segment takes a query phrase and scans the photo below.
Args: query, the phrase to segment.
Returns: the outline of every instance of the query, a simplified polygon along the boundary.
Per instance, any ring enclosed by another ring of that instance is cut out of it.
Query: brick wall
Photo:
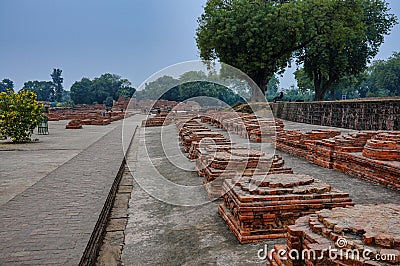
[[[400,130],[400,99],[392,100],[350,101],[320,102],[291,102],[271,103],[271,107],[276,118],[297,122],[318,125],[331,126],[359,130]]]

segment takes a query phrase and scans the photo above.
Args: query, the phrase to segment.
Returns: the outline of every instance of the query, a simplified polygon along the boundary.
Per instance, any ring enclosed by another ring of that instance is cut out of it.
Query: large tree
[[[51,74],[53,84],[54,88],[54,100],[58,102],[61,102],[63,97],[63,87],[62,82],[63,84],[63,78],[61,77],[62,73],[62,70],[60,69],[53,69],[53,71]]]
[[[382,60],[375,61],[370,68],[370,77],[368,83],[370,90],[375,91],[384,91],[387,96],[400,96],[400,53],[396,52],[386,61]]]
[[[71,100],[76,104],[92,104],[95,100],[94,92],[92,90],[92,81],[88,78],[83,77],[80,81],[73,82],[75,83],[71,86],[70,93]]]
[[[101,103],[105,103],[106,99],[109,99],[107,102],[109,103],[111,98],[114,100],[118,100],[119,97],[127,98],[132,96],[135,92],[135,90],[127,79],[123,79],[118,75],[106,73],[92,80],[83,77],[81,81],[76,81],[72,86],[70,96],[72,101],[76,104],[86,104]]]
[[[208,0],[204,12],[198,20],[199,25],[196,38],[201,58],[205,60],[211,60],[218,59],[243,71],[251,77],[261,89],[261,93],[254,87],[252,91],[252,101],[258,101],[263,99],[269,79],[276,73],[282,73],[291,61],[293,52],[303,47],[309,43],[324,31],[323,10],[319,7],[325,5],[330,1],[323,2],[315,0],[298,1],[294,0],[283,1],[273,0]]]
[[[136,91],[136,96],[138,100],[155,99],[159,99],[160,95],[164,95],[165,99],[171,99],[174,97],[174,93],[171,89],[175,87],[179,84],[179,80],[174,78],[170,76],[162,76],[153,81],[149,82],[145,84],[145,89],[140,91]]]
[[[14,91],[14,85],[13,81],[7,78],[3,79],[0,83],[0,92],[9,92]]]
[[[26,90],[33,91],[37,96],[37,100],[40,101],[52,101],[54,98],[54,89],[53,82],[47,81],[40,81],[34,80],[36,81],[28,81],[24,83],[23,89]]]
[[[330,5],[326,5],[325,20],[328,26],[327,34],[320,35],[297,53],[297,58],[299,63],[304,63],[304,70],[307,75],[313,82],[315,93],[315,100],[323,100],[327,92],[331,90],[331,94],[334,95],[334,89],[337,88],[342,78],[352,76],[357,76],[366,69],[367,65],[374,56],[378,53],[380,45],[384,42],[384,37],[396,23],[396,17],[389,13],[389,9],[387,3],[383,0],[358,0],[350,1],[332,0]]]

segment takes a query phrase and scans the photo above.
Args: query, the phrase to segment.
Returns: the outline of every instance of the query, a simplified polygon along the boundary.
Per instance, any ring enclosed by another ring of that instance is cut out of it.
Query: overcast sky
[[[75,80],[79,80],[83,77],[93,78],[105,73],[117,74],[129,79],[136,88],[154,73],[170,65],[186,61],[199,59],[198,52],[195,41],[195,31],[197,27],[197,19],[201,14],[206,0],[58,0],[0,0],[0,79],[9,78],[14,81],[16,89],[20,89],[27,80],[51,80],[50,74],[53,68],[63,69],[64,87],[68,90]],[[386,59],[395,51],[400,51],[400,25],[393,27],[392,35],[388,36],[377,58]],[[287,71],[281,81],[281,87],[287,87],[295,82],[291,71]],[[400,0],[388,0],[393,13],[400,17]]]

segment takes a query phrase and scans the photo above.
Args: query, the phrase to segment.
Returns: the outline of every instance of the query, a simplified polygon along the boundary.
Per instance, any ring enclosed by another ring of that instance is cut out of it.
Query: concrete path
[[[193,171],[189,171],[190,167],[194,170],[194,163],[183,157],[178,147],[173,148],[169,144],[178,143],[178,134],[173,124],[162,129],[160,127],[141,129],[140,136],[136,135],[131,151],[127,156],[128,166],[132,169],[135,180],[128,210],[129,218],[125,234],[125,244],[122,254],[122,261],[124,265],[265,265],[265,263],[258,259],[257,252],[264,247],[264,243],[284,243],[283,239],[275,241],[245,245],[240,245],[219,215],[217,210],[218,202],[210,202],[206,193],[201,185],[203,180]],[[167,187],[166,179],[178,185],[174,191],[173,187]],[[150,169],[148,158],[152,160],[155,167]],[[168,141],[164,151],[161,139]],[[160,179],[155,179],[157,175]],[[152,190],[151,185],[155,186]],[[161,179],[163,175],[165,180]]]
[[[129,206],[129,219],[125,234],[125,244],[122,254],[123,265],[265,265],[265,261],[261,261],[256,253],[267,245],[271,248],[273,244],[284,243],[285,239],[280,239],[258,243],[241,245],[218,214],[217,209],[218,202],[207,202],[207,197],[204,189],[196,191],[192,188],[201,185],[201,178],[193,171],[194,163],[185,158],[177,147],[172,147],[178,144],[176,131],[173,125],[163,128],[150,128],[142,129],[139,136],[135,137],[137,143],[128,155],[128,165],[132,168],[135,180]],[[400,193],[381,186],[350,177],[342,173],[320,167],[309,162],[281,152],[276,152],[285,158],[286,165],[293,168],[296,173],[308,174],[324,181],[339,189],[349,193],[351,198],[358,204],[390,203],[400,203]],[[284,121],[288,128],[306,130],[318,129],[322,127]],[[231,138],[233,142],[242,146],[246,145],[247,140],[219,129],[213,128]],[[165,188],[164,184],[168,184],[165,179],[188,188],[185,195],[184,188],[178,186],[175,192],[172,188]],[[186,195],[186,205],[194,204],[198,206],[182,206]],[[251,143],[251,148],[257,148],[261,144]],[[165,180],[161,180],[160,176],[164,176]],[[344,132],[349,130],[338,129]],[[155,188],[151,189],[152,184]]]
[[[39,143],[17,144],[11,144],[5,141],[0,141],[0,206],[4,204],[14,197],[33,185],[52,171],[72,158],[111,131],[122,124],[121,120],[106,126],[100,126],[84,125],[82,130],[66,130],[65,127],[68,121],[63,121],[49,121],[49,135],[36,135],[36,129],[33,138],[39,139]]]
[[[74,135],[79,143],[71,146],[77,148],[58,161],[60,167],[52,165],[45,169],[56,168],[30,186],[0,207],[0,265],[78,265],[94,231],[101,212],[106,203],[109,194],[124,157],[123,145],[128,145],[133,134],[133,128],[141,122],[143,116],[134,116],[127,119],[126,123],[128,130],[124,131],[124,140],[122,140],[122,122],[118,123],[110,127],[91,131],[93,133]],[[48,147],[67,147],[67,143],[57,145],[63,139],[60,133],[61,140],[49,140]],[[44,149],[43,154],[50,163],[55,155]],[[18,168],[23,169],[24,173],[29,173],[29,165],[21,164]],[[81,146],[85,147],[83,151],[73,157],[73,153],[78,153]],[[79,134],[79,130],[72,132],[68,134]],[[73,158],[62,164],[69,156]],[[70,143],[75,143],[71,138]]]

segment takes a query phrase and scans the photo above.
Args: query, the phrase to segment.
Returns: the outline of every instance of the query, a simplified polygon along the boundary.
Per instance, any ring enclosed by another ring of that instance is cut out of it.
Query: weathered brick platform
[[[225,181],[223,185],[224,203],[219,205],[219,213],[237,237],[240,243],[245,243],[283,237],[288,226],[294,223],[297,218],[310,214],[325,208],[343,207],[355,205],[353,204],[348,194],[332,188],[328,185],[318,180],[306,175],[286,174],[274,174],[248,177],[241,177]]]
[[[48,118],[49,121],[70,120],[81,120],[83,125],[107,125],[115,121],[121,120],[132,115],[129,113],[125,113],[124,109],[118,108],[118,111],[113,111],[105,112],[106,108],[105,105],[89,105],[87,106],[78,106],[73,109],[63,109],[51,110],[49,113],[45,114]]]
[[[371,159],[363,156],[362,153],[352,153],[336,152],[334,155],[334,160],[333,169],[341,171],[349,175],[374,183],[380,184],[393,189],[400,190],[400,161],[383,161]]]
[[[189,151],[188,158],[191,159],[197,159],[200,155],[200,150],[201,148],[205,148],[208,150],[213,150],[216,152],[226,151],[231,149],[232,145],[231,141],[223,137],[224,138],[209,138],[205,137],[207,138],[203,138],[199,141],[192,141],[191,144]]]
[[[363,150],[364,146],[368,140],[378,133],[377,131],[367,131],[363,132],[351,133],[344,135],[339,135],[333,138],[325,139],[320,140],[316,141],[314,145],[309,147],[308,155],[306,159],[316,164],[324,167],[329,169],[333,169],[334,157],[334,152],[360,152]]]
[[[210,144],[217,145],[229,145],[231,144],[230,140],[226,139],[223,135],[212,130],[202,125],[197,121],[192,119],[188,120],[180,120],[176,119],[176,125],[179,132],[179,137],[183,147],[184,152],[188,153],[188,158],[195,159],[197,155],[197,150],[202,142],[207,147],[207,141],[213,142]]]
[[[298,219],[295,224],[288,227],[287,241],[287,245],[280,245],[275,247],[276,250],[286,250],[285,260],[281,260],[277,255],[269,256],[269,265],[292,265],[290,266],[304,265],[400,265],[400,205],[394,204],[381,204],[379,205],[358,205],[348,208],[335,208],[331,210],[323,210],[311,215],[303,217]],[[301,255],[296,259],[292,259],[297,254]],[[382,260],[368,260],[377,258]],[[305,249],[309,252],[304,253]],[[362,254],[366,255],[365,259]],[[288,256],[289,252],[292,256]],[[303,252],[306,256],[302,256]]]
[[[142,121],[142,126],[145,127],[153,127],[158,126],[169,125],[172,121],[171,117],[168,117],[167,114],[159,114],[161,115],[157,115],[154,117],[149,117],[145,120]]]
[[[66,129],[82,129],[82,121],[77,119],[73,120],[72,120],[66,125]]]
[[[96,247],[101,237],[101,231],[106,221],[108,208],[112,205],[112,192],[116,185],[118,175],[121,171],[121,166],[124,160],[122,141],[122,126],[119,125],[72,159],[58,167],[29,188],[0,207],[0,265],[69,265],[90,264],[91,260],[95,260]],[[127,146],[134,131],[124,134]]]
[[[257,255],[257,251],[267,245],[271,249],[275,244],[287,242],[284,238],[246,245],[239,244],[234,234],[230,233],[223,219],[216,212],[219,202],[212,202],[203,205],[190,207],[186,206],[172,206],[148,194],[135,183],[129,210],[129,220],[125,236],[125,245],[123,249],[123,265],[200,265],[204,264],[215,265],[265,265],[265,261],[260,260]],[[323,168],[293,156],[278,152],[285,158],[285,165],[293,167],[296,172],[314,176],[323,181],[350,194],[352,199],[358,203],[369,204],[380,202],[388,202],[395,203],[399,201],[399,194],[395,191],[350,177],[342,173]],[[178,133],[171,125],[163,129],[157,127],[146,129],[146,147],[145,143],[133,146],[138,148],[137,162],[134,175],[147,179],[153,176],[149,173],[147,165],[143,163],[145,155],[159,160],[163,145],[158,135],[162,133],[173,143],[177,142]],[[190,191],[183,195],[174,191],[168,193],[168,197],[175,198],[182,198],[185,204],[189,198],[199,198],[208,199],[207,195],[201,187],[201,181],[196,174],[171,164],[165,163],[171,158],[182,154],[177,145],[175,151],[176,152],[162,155],[163,162],[159,164],[158,169],[164,172],[167,178],[181,184],[195,184],[199,189],[197,194]],[[235,134],[230,134],[232,142],[239,146],[246,146],[247,140],[242,138]],[[178,157],[190,166],[190,169],[194,168],[194,163],[183,156]],[[228,137],[228,132],[210,127],[211,129],[221,133]],[[250,143],[252,149],[264,145],[259,143]],[[313,129],[308,125],[304,125],[304,132]],[[218,147],[218,151],[228,151],[222,147]]]
[[[308,132],[304,132],[296,130],[283,130],[278,132],[277,133],[277,139],[276,148],[281,151],[294,155],[301,158],[306,158],[309,154],[309,150],[313,148],[318,140],[330,138],[341,134],[339,131],[323,130],[316,130]]]
[[[204,123],[208,123],[213,126],[224,129],[230,132],[233,132],[245,138],[248,138],[256,142],[269,142],[273,141],[275,136],[275,132],[282,130],[283,126],[282,121],[278,120],[270,120],[251,114],[236,112],[220,112],[216,113],[209,113],[201,116],[201,121]]]
[[[224,180],[243,176],[247,176],[271,174],[293,174],[293,169],[284,167],[284,161],[281,156],[275,155],[272,159],[261,156],[257,157],[251,157],[243,154],[245,152],[252,152],[246,149],[236,149],[234,148],[226,152],[222,152],[212,153],[208,155],[202,154],[196,162],[196,169],[199,176],[204,177],[203,184],[211,200],[212,199],[221,199],[223,195],[222,187]],[[237,155],[237,151],[243,151],[241,156]],[[227,160],[221,161],[221,156]]]
[[[381,133],[373,137],[372,139],[368,140],[363,150],[363,156],[373,159],[384,161],[400,161],[400,132],[389,132],[387,133]]]
[[[338,170],[344,172],[349,175],[369,181],[374,183],[378,183],[393,189],[400,189],[400,144],[400,131],[365,131],[343,135],[337,135],[341,133],[337,131],[313,131],[305,133],[297,130],[284,130],[277,133],[277,139],[276,148],[282,151],[310,161],[326,168]]]

